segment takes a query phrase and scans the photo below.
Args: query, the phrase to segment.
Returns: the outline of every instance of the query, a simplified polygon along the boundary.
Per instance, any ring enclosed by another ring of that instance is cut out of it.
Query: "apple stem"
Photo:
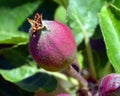
[[[90,41],[89,37],[85,36],[85,41],[86,49],[88,57],[89,64],[91,76],[95,81],[97,78],[97,76],[95,68],[94,63],[92,52],[91,45],[90,46]],[[87,33],[86,32],[86,34],[87,34]]]
[[[71,64],[66,70],[67,72],[78,80],[82,88],[83,92],[86,92],[84,93],[88,95],[86,96],[92,96],[91,92],[89,92],[89,90],[87,89],[89,89],[87,80],[85,78],[84,79],[82,75],[75,70],[72,66]]]
[[[92,51],[90,43],[90,38],[87,31],[84,27],[84,26],[77,16],[75,16],[75,18],[77,21],[77,22],[81,29],[83,33],[84,37],[85,44],[88,57],[88,60],[90,68],[90,73],[91,77],[95,80],[97,79],[97,75],[96,72],[93,58]]]
[[[101,78],[105,76],[107,72],[109,72],[110,67],[111,69],[111,63],[109,61],[105,64],[107,65],[105,66],[100,77]]]

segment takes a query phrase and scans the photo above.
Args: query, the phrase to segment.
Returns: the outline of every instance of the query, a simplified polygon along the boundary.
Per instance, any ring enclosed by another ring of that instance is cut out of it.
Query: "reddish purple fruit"
[[[100,96],[120,96],[120,75],[118,74],[112,73],[114,74],[110,74],[104,77],[101,82],[99,86],[99,92]]]
[[[73,35],[70,29],[65,25],[57,21],[51,21],[43,20],[42,22],[42,15],[37,13],[34,18],[34,20],[28,19],[28,20],[32,26],[30,30],[30,34],[29,49],[31,54],[34,59],[38,64],[39,65],[43,68],[49,71],[60,71],[64,69],[70,65],[73,61],[76,56],[76,52],[77,50],[75,40]]]

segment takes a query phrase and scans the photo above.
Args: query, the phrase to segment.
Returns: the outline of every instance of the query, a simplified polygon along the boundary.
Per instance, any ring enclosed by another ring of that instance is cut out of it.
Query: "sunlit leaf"
[[[9,70],[6,70],[0,69],[0,74],[7,80],[11,82],[15,82],[13,83],[18,82],[26,78],[27,78],[32,75],[36,73],[37,71],[35,70],[38,70],[33,67],[28,65],[25,65],[23,66]]]
[[[69,0],[69,4],[67,10],[67,15],[68,15],[66,19],[67,19],[67,22],[68,24],[72,29],[74,33],[76,39],[77,45],[81,43],[84,37],[83,33],[86,32],[87,32],[88,35],[91,36],[93,35],[95,29],[97,24],[98,24],[98,12],[100,11],[102,4],[103,6],[104,0]]]
[[[40,3],[41,2],[36,2],[32,3],[28,3],[21,6],[18,6],[14,8],[0,7],[0,36],[1,34],[0,39],[0,44],[14,44],[23,43],[27,43],[28,41],[28,34],[24,32],[19,31],[19,28],[29,15],[32,14],[33,11],[37,8]]]
[[[17,82],[22,80],[36,73],[37,71],[36,65],[34,61],[33,63],[33,61],[29,55],[28,50],[28,45],[20,45],[12,48],[8,48],[0,50],[0,74],[7,80],[11,82]]]
[[[65,8],[63,6],[59,6],[56,10],[55,14],[54,19],[63,23],[66,23],[66,14],[67,16]]]
[[[120,61],[119,63],[120,59],[120,26],[119,28],[120,24],[120,18],[118,18],[118,14],[120,14],[120,10],[116,7],[113,5],[108,5],[110,6],[105,6],[103,7],[101,12],[99,16],[100,18],[99,17],[100,24],[102,31],[102,32],[106,46],[107,52],[109,59],[116,71],[117,72],[119,72],[120,74],[120,69],[119,71],[120,65]]]

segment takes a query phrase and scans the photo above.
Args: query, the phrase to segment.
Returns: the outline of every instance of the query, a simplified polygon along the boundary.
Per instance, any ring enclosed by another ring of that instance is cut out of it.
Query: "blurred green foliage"
[[[60,83],[64,91],[70,93],[74,96],[76,89],[76,80],[70,85],[70,81],[66,78],[68,77],[62,73],[56,74],[50,73],[39,68],[31,57],[29,51],[28,47],[29,37],[29,30],[30,26],[28,22],[27,23],[27,18],[33,18],[36,12],[43,14],[43,19],[50,20],[57,20],[69,26],[72,30],[74,34],[78,49],[78,57],[79,67],[89,70],[88,59],[86,51],[86,47],[84,42],[86,34],[89,38],[93,56],[95,64],[95,69],[98,70],[97,74],[97,78],[100,79],[103,74],[107,74],[115,71],[120,73],[119,69],[120,65],[119,61],[120,51],[120,32],[119,34],[120,26],[119,28],[120,22],[120,9],[119,4],[120,6],[120,0],[33,0],[7,0],[9,1],[4,0],[0,0],[0,96],[32,96],[38,89],[43,89],[47,92],[51,92],[55,90],[58,85],[56,84]],[[108,69],[105,69],[108,63],[109,61],[113,66]],[[65,90],[64,84],[70,87]],[[61,83],[56,81],[61,78]],[[113,69],[114,66],[114,70]]]

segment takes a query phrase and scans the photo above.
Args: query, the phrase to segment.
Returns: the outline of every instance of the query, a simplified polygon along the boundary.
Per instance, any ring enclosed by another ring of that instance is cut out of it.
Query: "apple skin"
[[[73,33],[72,32],[67,26],[57,21],[53,21],[43,20],[44,21],[39,21],[46,27],[42,29],[42,28],[39,29],[34,31],[32,27],[30,30],[29,48],[30,53],[35,61],[36,61],[38,65],[44,69],[50,71],[61,71],[67,68],[72,63],[76,56],[77,50],[76,44]],[[34,22],[33,20],[32,22]]]
[[[120,96],[120,74],[112,73],[106,76],[102,79],[100,84],[99,87],[99,92],[100,96]]]

